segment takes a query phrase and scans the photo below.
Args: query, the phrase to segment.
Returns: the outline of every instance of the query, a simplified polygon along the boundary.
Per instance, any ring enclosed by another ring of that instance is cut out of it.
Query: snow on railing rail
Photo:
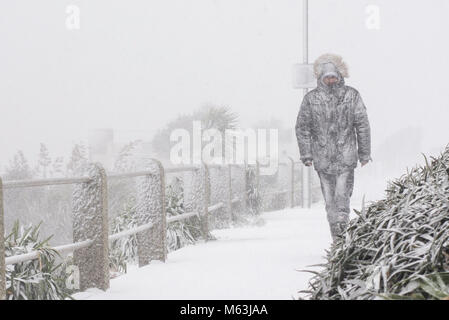
[[[109,241],[113,241],[127,236],[133,235],[151,228],[153,225],[153,223],[149,223],[144,225],[140,226],[127,230],[119,232],[115,234],[109,236]],[[168,224],[169,223],[182,220],[189,218],[193,216],[198,216],[198,212],[187,212],[189,213],[185,213],[175,216],[169,217],[166,219]],[[221,202],[209,207],[208,208],[208,212],[212,212],[224,206]]]
[[[240,198],[237,197],[231,200],[232,203],[236,203],[241,201]]]
[[[186,219],[194,216],[198,216],[200,214],[197,212],[187,212],[189,213],[184,213],[179,215],[173,216],[167,218],[167,223],[169,223]]]
[[[110,242],[122,238],[133,235],[146,230],[150,229],[154,224],[152,223],[148,223],[128,230],[126,230],[110,235],[108,238]],[[36,259],[40,256],[38,251],[34,251],[29,253],[8,257],[4,260],[6,265],[11,265],[32,260]],[[60,254],[64,252],[72,252],[78,249],[87,247],[93,243],[93,240],[86,240],[84,241],[65,245],[49,248],[56,251]],[[167,223],[183,220],[198,215],[198,212],[190,212],[167,218]],[[208,207],[208,211],[212,212],[224,206],[224,204],[220,202],[212,206]],[[233,200],[239,200],[238,198]]]
[[[118,239],[136,234],[143,231],[150,229],[154,224],[155,223],[151,222],[140,226],[134,227],[134,228],[122,231],[109,236],[108,238],[110,242],[111,242]]]
[[[3,182],[3,189],[23,188],[30,187],[46,186],[53,185],[58,185],[73,184],[90,182],[92,178],[86,177],[79,177],[77,178],[57,178],[45,179],[27,180],[23,180],[7,181]]]
[[[208,207],[208,212],[210,213],[224,207],[224,203],[220,202],[216,204]]]
[[[173,173],[189,171],[195,171],[200,169],[200,167],[198,166],[181,166],[177,167],[169,167],[164,169],[165,173]]]
[[[89,240],[86,240],[70,244],[53,247],[53,251],[54,250],[61,254],[61,253],[66,252],[72,252],[78,249],[85,248],[89,246],[93,243],[93,240],[87,239]]]
[[[200,214],[197,212],[187,212],[189,213],[184,213],[176,216],[168,217],[167,219],[167,223],[171,223],[171,222],[183,220],[194,216],[198,216]],[[224,207],[224,204],[221,202],[214,205],[208,207],[208,212],[210,213],[223,207]]]
[[[113,180],[126,178],[130,178],[144,176],[150,175],[155,173],[151,171],[136,171],[138,172],[126,173],[118,173],[108,174],[107,176],[108,180]]]
[[[38,259],[40,254],[39,251],[34,251],[27,253],[9,257],[5,258],[5,265],[11,265],[32,260]],[[79,242],[65,245],[48,248],[54,250],[60,254],[67,252],[72,252],[78,249],[87,247],[93,243],[93,240],[87,240]]]
[[[140,171],[128,173],[112,173],[107,175],[108,180],[114,180],[126,178],[131,178],[150,175],[154,174],[158,174],[156,172],[146,170],[148,171]],[[199,167],[197,166],[180,166],[178,167],[174,167],[166,168],[164,169],[165,173],[173,173],[190,171],[194,171],[199,169]]]

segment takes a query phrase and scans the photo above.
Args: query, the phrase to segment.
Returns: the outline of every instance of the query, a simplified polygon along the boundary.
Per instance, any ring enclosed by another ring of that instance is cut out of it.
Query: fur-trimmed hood
[[[317,79],[319,79],[325,69],[325,65],[329,63],[333,64],[343,78],[348,78],[349,76],[348,67],[341,56],[335,54],[331,54],[327,53],[329,54],[324,54],[317,58],[314,63],[314,72]]]

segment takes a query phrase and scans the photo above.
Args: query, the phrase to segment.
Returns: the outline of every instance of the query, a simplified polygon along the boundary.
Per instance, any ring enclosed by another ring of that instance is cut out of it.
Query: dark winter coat
[[[370,128],[366,108],[358,91],[350,86],[346,86],[341,72],[336,68],[336,72],[340,80],[338,84],[332,88],[323,83],[324,71],[318,75],[318,87],[305,95],[297,118],[296,133],[300,154],[301,161],[312,160],[316,171],[334,174],[340,173],[357,167],[357,161],[371,161],[371,149]]]

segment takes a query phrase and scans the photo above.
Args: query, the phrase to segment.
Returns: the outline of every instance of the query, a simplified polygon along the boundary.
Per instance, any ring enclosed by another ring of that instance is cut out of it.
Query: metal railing
[[[154,259],[165,261],[166,257],[166,232],[167,224],[188,219],[195,216],[200,218],[201,227],[205,240],[209,231],[208,222],[208,215],[222,209],[234,220],[233,204],[241,203],[246,211],[248,186],[247,175],[248,165],[217,165],[185,166],[164,168],[160,162],[152,159],[157,169],[154,166],[145,170],[128,173],[115,173],[106,176],[104,169],[98,164],[92,164],[87,177],[28,180],[0,182],[0,299],[5,298],[5,266],[21,263],[39,258],[39,251],[35,251],[5,258],[4,246],[3,215],[3,190],[47,186],[74,184],[78,193],[77,203],[73,203],[74,225],[74,243],[58,246],[51,248],[60,254],[75,253],[74,259],[80,262],[81,279],[86,279],[81,285],[82,290],[90,286],[94,286],[104,290],[109,287],[109,274],[104,274],[108,268],[108,250],[110,243],[121,238],[140,234],[138,244],[141,248],[139,259],[139,266],[147,264]],[[143,182],[143,194],[140,198],[148,216],[149,202],[159,209],[147,217],[149,221],[133,228],[109,235],[104,225],[108,226],[107,205],[107,181],[138,177],[147,177],[149,181]],[[191,203],[192,211],[174,216],[166,217],[165,206],[165,173],[191,172],[196,194]],[[212,182],[209,178],[209,170],[227,170],[224,191],[222,200],[210,205],[210,190]],[[290,207],[294,206],[295,181],[294,176],[296,163],[290,157],[290,163],[280,163],[280,166],[291,166],[291,177],[289,189],[278,190],[267,193],[275,195],[290,194]],[[244,183],[242,196],[233,196],[232,171],[236,167],[240,169]],[[259,188],[259,166],[258,161],[254,166],[256,170],[255,178],[256,188]],[[96,207],[86,209],[85,203],[97,203]],[[149,186],[159,185],[159,192],[153,192]],[[82,192],[86,188],[94,192]],[[93,201],[84,197],[93,197]],[[85,255],[90,255],[88,260]]]

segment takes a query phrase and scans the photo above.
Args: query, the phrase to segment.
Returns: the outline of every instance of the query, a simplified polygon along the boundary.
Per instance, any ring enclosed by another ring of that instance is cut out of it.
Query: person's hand
[[[308,160],[304,162],[304,164],[307,168],[308,167],[312,166],[312,161],[310,160]]]
[[[366,161],[361,161],[361,167],[363,167],[367,164],[368,164],[369,161],[365,160]]]

